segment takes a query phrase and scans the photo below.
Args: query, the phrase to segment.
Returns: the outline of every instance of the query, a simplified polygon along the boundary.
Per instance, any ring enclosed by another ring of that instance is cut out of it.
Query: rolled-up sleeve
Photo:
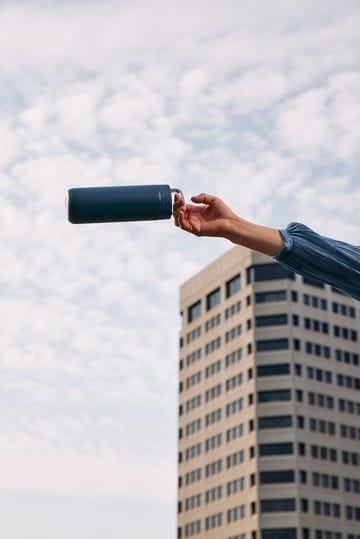
[[[360,301],[360,247],[322,236],[300,223],[290,223],[285,230],[279,230],[285,241],[282,248],[273,258],[286,268],[307,277],[322,281],[351,296]]]

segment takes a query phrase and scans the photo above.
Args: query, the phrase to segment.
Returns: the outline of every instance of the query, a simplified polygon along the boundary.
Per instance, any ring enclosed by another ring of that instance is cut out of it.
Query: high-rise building
[[[267,257],[236,246],[181,286],[181,303],[183,325],[180,336],[179,391],[178,538],[255,539],[360,539],[360,344],[359,303],[328,286],[291,273]]]

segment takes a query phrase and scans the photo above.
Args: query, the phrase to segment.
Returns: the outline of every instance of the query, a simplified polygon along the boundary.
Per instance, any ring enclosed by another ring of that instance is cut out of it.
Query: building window
[[[220,408],[211,412],[205,416],[205,426],[207,427],[219,421],[221,421],[222,417],[222,409]]]
[[[255,303],[266,303],[273,302],[286,301],[287,297],[287,293],[286,290],[280,290],[276,291],[260,292],[255,294]]]
[[[223,494],[223,488],[222,486],[218,486],[213,488],[206,491],[205,494],[205,502],[206,504],[211,503],[217,500],[222,498]]]
[[[227,511],[227,523],[231,523],[244,518],[246,517],[245,505],[241,505],[241,506],[236,507]]]
[[[198,495],[195,495],[185,499],[185,511],[188,511],[198,507],[201,506],[202,502],[202,495],[200,494],[196,494]]]
[[[227,430],[226,433],[226,441],[229,442],[242,436],[243,436],[244,432],[244,427],[243,423],[240,424]]]
[[[241,336],[242,332],[242,324],[240,324],[238,325],[225,333],[225,342],[227,343],[235,339],[240,336]]]
[[[256,341],[256,348],[257,352],[276,351],[281,350],[285,350],[289,349],[289,339],[285,338],[281,338],[283,339],[278,339],[264,340]]]
[[[288,323],[288,318],[287,314],[276,314],[278,315],[257,316],[255,320],[256,327],[265,327],[283,325],[287,325]]]
[[[237,387],[243,383],[243,373],[240,373],[226,380],[225,384],[226,386],[226,390],[227,392]]]
[[[280,390],[259,391],[258,394],[258,402],[261,403],[269,402],[284,401],[290,401],[291,399],[291,390],[289,389],[282,389]]]
[[[208,517],[206,517],[205,522],[205,529],[207,530],[222,526],[222,517],[223,517],[222,513],[219,513]]]
[[[226,405],[226,417],[230,417],[229,416],[234,414],[237,413],[243,409],[243,398],[241,398]]]
[[[237,313],[241,311],[242,305],[241,301],[240,300],[236,302],[236,303],[225,309],[225,319],[227,320],[231,317],[235,315]]]
[[[210,310],[220,303],[221,299],[221,297],[220,288],[217,288],[206,296],[206,308],[208,312]]]
[[[228,298],[235,294],[240,290],[241,286],[241,279],[240,274],[238,274],[226,282],[226,298]]]
[[[282,279],[290,279],[294,280],[295,276],[294,273],[286,269],[278,263],[268,263],[264,264],[253,265],[247,269],[247,284],[250,284],[254,282],[267,281]]]
[[[298,444],[298,452],[300,456],[305,456],[306,454],[306,445],[304,443],[300,442]]]
[[[285,375],[289,375],[290,373],[290,364],[288,363],[283,363],[279,364],[275,364],[258,366],[257,369],[257,376],[259,377],[274,376]]]
[[[301,501],[301,512],[306,513],[308,512],[308,500],[304,498],[302,498]]]
[[[292,426],[292,416],[288,415],[280,415],[282,416],[277,416],[259,417],[259,430],[266,429],[287,428]]]
[[[206,367],[205,372],[205,377],[208,378],[216,374],[221,371],[221,360],[222,359],[218,360]]]
[[[297,539],[297,535],[296,528],[272,528],[270,529],[262,529],[261,534],[261,539]]]
[[[221,338],[220,336],[215,339],[214,339],[205,345],[205,355],[207,355],[213,352],[221,346]]]
[[[274,443],[260,444],[259,449],[260,456],[264,457],[267,456],[276,456],[291,455],[294,451],[292,442],[281,442],[279,443]]]
[[[199,300],[188,308],[188,323],[189,323],[201,316],[201,300]]]
[[[202,469],[200,468],[196,468],[198,469],[192,470],[192,471],[187,473],[185,477],[185,484],[188,485],[201,480],[202,476]]]
[[[243,355],[243,351],[242,348],[240,348],[235,351],[225,356],[225,364],[226,368],[232,365],[241,360]]]
[[[227,469],[237,466],[245,461],[245,450],[241,450],[233,454],[226,457],[226,465]]]
[[[228,496],[232,495],[244,490],[245,488],[245,478],[244,476],[232,481],[231,481],[227,483],[226,491]]]
[[[304,416],[297,416],[297,427],[300,429],[304,429],[305,427],[305,423]]]
[[[280,498],[278,499],[266,499],[260,501],[261,513],[278,512],[291,512],[296,510],[296,502],[295,498]]]
[[[293,483],[295,480],[295,474],[294,470],[277,470],[273,471],[266,471],[260,472],[260,484],[268,484],[289,483]]]
[[[307,482],[307,472],[304,470],[299,470],[299,479],[301,484],[306,484]]]
[[[201,520],[198,520],[185,525],[185,537],[190,537],[196,534],[202,533],[201,532]]]
[[[208,402],[216,398],[221,395],[222,391],[222,385],[220,384],[216,384],[218,385],[214,386],[205,392],[205,401]]]
[[[205,444],[205,451],[207,452],[217,448],[221,446],[222,444],[222,433],[215,435],[210,438],[206,439]]]
[[[221,322],[221,315],[220,313],[215,316],[211,318],[205,322],[205,332],[207,332],[211,330],[215,327],[219,325]]]
[[[206,465],[205,470],[205,476],[208,477],[221,472],[223,468],[223,463],[221,459],[218,460]]]

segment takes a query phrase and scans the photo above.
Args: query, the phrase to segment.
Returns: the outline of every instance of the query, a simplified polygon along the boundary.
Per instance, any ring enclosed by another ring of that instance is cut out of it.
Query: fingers
[[[174,222],[175,226],[180,227],[179,214],[180,213],[175,213],[173,214],[174,218]]]
[[[188,232],[193,232],[193,227],[190,223],[188,214],[186,210],[186,207],[182,207],[182,208],[174,213],[174,220],[175,226],[176,226]]]
[[[178,227],[182,228],[183,230],[190,231],[190,225],[188,220],[185,214],[186,213],[184,208],[181,208],[181,209],[177,211],[174,213],[174,217],[175,225]]]
[[[175,194],[174,202],[173,207],[173,212],[174,222],[175,226],[182,228],[186,230],[187,230],[187,221],[185,218],[186,209],[186,205],[184,199],[177,194]]]
[[[191,197],[191,200],[196,203],[209,204],[213,203],[218,199],[214,196],[209,194],[204,193],[201,193],[201,194]]]
[[[181,208],[185,206],[185,202],[183,198],[178,194],[175,194],[173,207],[173,211],[175,212],[179,210]]]
[[[181,198],[179,194],[175,194],[173,206],[173,213],[175,226],[180,227],[180,221],[179,217],[181,209],[184,207],[184,201],[182,197]]]
[[[192,228],[190,224],[188,219],[186,218],[185,213],[184,211],[180,211],[179,214],[179,223],[181,228],[186,231],[191,232]]]
[[[173,209],[173,213],[175,224],[176,226],[180,226],[179,223],[179,212],[183,209],[185,208],[185,202],[183,198],[180,195],[176,194],[174,200]]]

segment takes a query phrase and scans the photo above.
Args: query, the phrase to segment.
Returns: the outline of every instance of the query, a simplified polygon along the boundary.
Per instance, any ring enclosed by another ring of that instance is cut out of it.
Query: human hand
[[[207,236],[228,237],[232,220],[236,219],[236,216],[222,200],[215,196],[203,193],[190,199],[196,204],[187,204],[179,195],[175,195],[174,208],[174,215],[175,225],[197,236]]]

